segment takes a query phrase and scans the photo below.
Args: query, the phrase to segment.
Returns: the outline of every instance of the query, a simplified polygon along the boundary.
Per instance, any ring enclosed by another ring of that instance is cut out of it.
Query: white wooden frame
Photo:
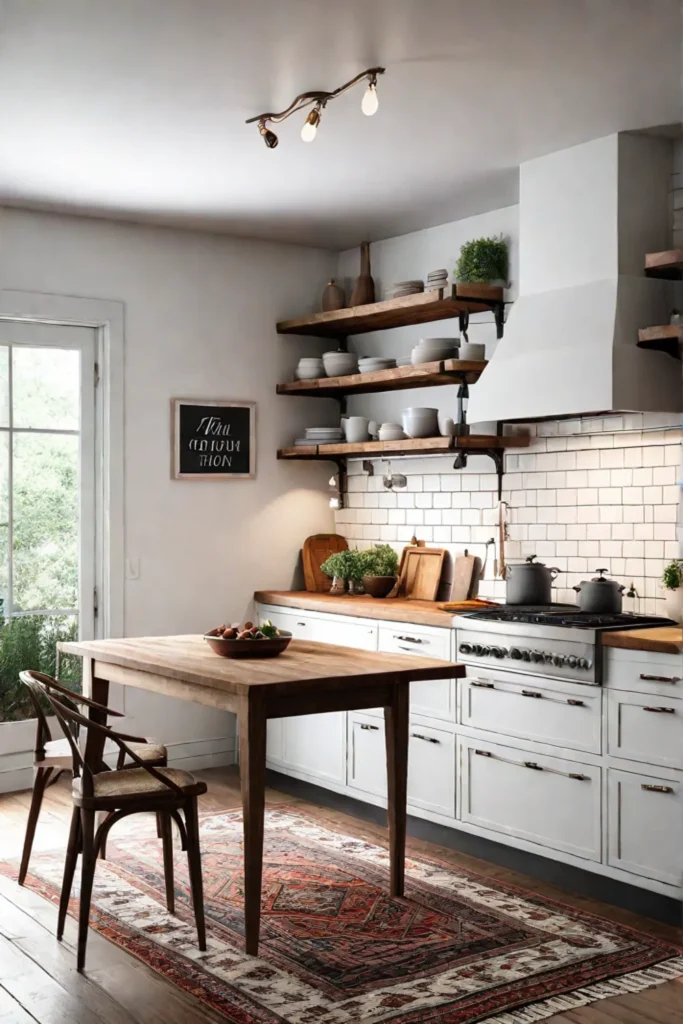
[[[256,403],[237,400],[211,400],[182,398],[172,398],[171,403],[171,474],[173,479],[199,481],[221,481],[247,479],[254,479],[256,475]],[[198,405],[219,408],[249,408],[249,473],[183,473],[180,469],[180,412],[183,406],[200,406]]]
[[[125,560],[124,525],[124,306],[120,302],[108,300],[0,289],[0,317],[13,320],[94,328],[97,332],[97,359],[100,378],[99,385],[100,399],[96,408],[96,432],[101,440],[98,456],[98,485],[96,497],[96,516],[98,524],[95,558],[97,587],[101,600],[95,635],[117,637],[124,635],[124,567]]]

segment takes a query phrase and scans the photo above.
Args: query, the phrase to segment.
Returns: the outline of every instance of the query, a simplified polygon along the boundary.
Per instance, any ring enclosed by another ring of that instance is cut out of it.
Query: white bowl
[[[485,344],[466,342],[461,345],[458,355],[461,360],[480,361],[485,359]]]
[[[391,423],[385,423],[380,426],[378,434],[380,441],[396,441],[404,439],[406,435],[402,428],[399,424]]]
[[[343,376],[354,374],[358,372],[358,360],[354,353],[334,352],[324,354],[323,361],[325,372],[328,377]]]
[[[402,414],[402,423],[405,433],[410,437],[431,437],[439,435],[438,421],[438,410],[434,408],[420,407],[412,407],[404,410]]]
[[[321,363],[321,367],[304,367],[298,366],[295,371],[295,376],[300,380],[305,380],[318,379],[325,376],[324,368]]]

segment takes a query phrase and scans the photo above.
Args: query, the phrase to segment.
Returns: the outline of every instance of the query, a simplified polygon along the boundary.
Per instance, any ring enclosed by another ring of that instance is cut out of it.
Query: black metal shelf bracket
[[[496,327],[496,336],[499,341],[504,335],[505,313],[505,301],[496,299],[482,300],[491,310],[493,314]],[[470,318],[470,314],[468,310],[464,310],[459,313],[459,321],[460,333],[464,335],[467,340]]]
[[[502,497],[503,478],[504,470],[504,449],[498,448],[484,448],[480,449],[474,449],[468,452],[462,450],[457,452],[453,465],[454,470],[461,470],[467,467],[468,455],[482,455],[491,458],[494,463],[498,481],[498,500],[500,501]]]

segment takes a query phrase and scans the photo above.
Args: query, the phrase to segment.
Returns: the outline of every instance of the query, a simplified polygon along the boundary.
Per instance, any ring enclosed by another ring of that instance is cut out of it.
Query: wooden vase
[[[336,283],[336,279],[332,278],[325,287],[322,298],[322,311],[324,312],[340,310],[346,307],[346,298],[344,289]]]
[[[374,282],[370,272],[370,243],[364,242],[360,246],[361,254],[361,271],[359,276],[355,282],[350,301],[351,307],[373,303],[375,300],[375,293]]]

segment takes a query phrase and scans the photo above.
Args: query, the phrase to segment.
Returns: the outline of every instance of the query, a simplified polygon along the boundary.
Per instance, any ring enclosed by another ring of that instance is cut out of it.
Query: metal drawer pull
[[[538,771],[543,771],[552,774],[558,775],[579,781],[591,780],[589,776],[579,773],[568,773],[553,769],[547,766],[543,766],[531,761],[516,761],[506,758],[501,757],[489,751],[479,749],[475,749],[474,754],[494,759],[513,765],[527,768]]]
[[[647,712],[660,713],[671,714],[675,714],[675,710],[674,708],[659,706],[644,706],[643,710]]]
[[[567,698],[566,704],[573,706],[581,706],[581,707],[585,706],[585,702],[582,700],[570,698]]]
[[[469,684],[473,687],[495,689],[494,683],[478,680],[472,680]]]
[[[641,784],[641,790],[650,792],[654,792],[666,794],[670,794],[674,793],[673,787],[669,786],[658,785],[648,784]]]
[[[368,731],[380,731],[378,726],[365,723],[361,723],[360,726],[361,730]]]
[[[520,694],[525,697],[530,697],[539,699],[543,699],[543,694],[537,691],[525,690],[523,689]]]
[[[412,733],[411,736],[414,738],[428,742],[434,744],[438,744],[442,741],[436,738],[427,736],[423,734]]]
[[[411,636],[407,636],[397,635],[396,639],[406,642],[417,644],[421,644],[424,642],[422,639],[410,637]]]
[[[307,625],[307,623],[305,622],[297,622],[297,626],[302,626],[302,627]]]
[[[398,645],[399,650],[404,651],[410,653],[412,653],[412,649],[404,646]]]
[[[674,684],[681,682],[681,677],[674,676],[670,677],[646,674],[640,673],[640,679],[646,681],[650,681]]]

